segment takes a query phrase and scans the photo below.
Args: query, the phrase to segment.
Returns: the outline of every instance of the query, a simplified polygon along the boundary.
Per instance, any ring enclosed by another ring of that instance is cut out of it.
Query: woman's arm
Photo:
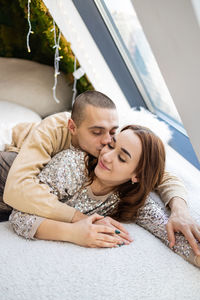
[[[103,219],[103,216],[96,214],[79,221],[75,223],[67,223],[53,220],[49,219],[45,219],[34,215],[30,215],[13,209],[12,215],[11,213],[9,220],[15,232],[19,235],[28,239],[40,239],[45,240],[64,241],[74,243],[81,246],[90,247],[114,247],[118,244],[122,243],[119,236],[115,235],[115,230],[107,226],[102,225],[98,225],[92,224],[98,220]]]
[[[169,217],[167,213],[150,197],[148,197],[145,206],[139,210],[137,218],[136,223],[150,232],[155,236],[161,240],[165,245],[170,246],[169,244],[166,226]],[[200,257],[195,254],[189,243],[185,238],[183,234],[178,231],[175,235],[176,243],[171,249],[178,254],[188,261],[196,266],[200,267]],[[200,243],[197,241],[198,246],[199,248]]]
[[[196,222],[191,216],[188,208],[186,199],[187,197],[187,193],[183,183],[182,183],[180,179],[173,175],[167,172],[165,172],[162,183],[158,187],[156,191],[158,192],[162,200],[165,204],[166,207],[168,204],[171,210],[171,213],[166,226],[167,232],[171,247],[175,246],[175,232],[178,231],[183,234],[190,244],[196,255],[200,255],[200,250],[196,241],[195,238],[200,242],[200,231],[199,233],[200,226]]]
[[[75,223],[68,223],[46,219],[41,223],[36,232],[35,237],[38,239],[48,240],[63,241],[70,242],[81,246],[90,247],[114,247],[121,242],[117,236],[111,236],[115,234],[115,230],[107,226],[93,224],[94,222],[103,218],[103,217],[97,214],[95,214]]]

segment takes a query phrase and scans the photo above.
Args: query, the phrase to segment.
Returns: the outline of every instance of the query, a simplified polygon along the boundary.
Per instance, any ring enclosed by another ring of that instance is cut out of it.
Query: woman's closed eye
[[[126,162],[126,160],[124,160],[118,153],[118,158],[120,162]],[[114,149],[114,145],[113,147],[109,142],[107,145],[109,149]]]
[[[120,161],[125,163],[126,161],[119,155],[118,154],[118,158]]]

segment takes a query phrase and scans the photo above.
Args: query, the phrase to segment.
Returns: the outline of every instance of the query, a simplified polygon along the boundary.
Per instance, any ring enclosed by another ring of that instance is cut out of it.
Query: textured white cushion
[[[62,73],[58,76],[58,81],[56,93],[57,93],[57,98],[61,101],[57,104],[53,98],[52,92],[52,88],[54,84],[54,71],[53,67],[52,67],[35,62],[21,59],[11,58],[0,58],[0,82],[1,100],[3,100],[17,103],[29,108],[38,113],[43,117],[57,112],[64,111],[70,109],[71,105],[72,93],[72,88],[68,86],[65,77]]]
[[[17,104],[5,101],[0,101],[0,150],[4,150],[5,144],[9,144],[11,143],[12,131],[12,127],[18,123],[27,122],[38,122],[42,119],[41,118],[37,113],[27,108]]]
[[[133,108],[132,109],[124,110],[119,112],[119,118],[120,128],[131,124],[139,125],[147,127],[151,129],[156,135],[160,137],[164,144],[168,143],[172,137],[172,133],[170,130],[168,125],[164,122],[159,120],[156,115],[152,114],[151,112],[147,110],[142,107],[141,106],[139,111]]]

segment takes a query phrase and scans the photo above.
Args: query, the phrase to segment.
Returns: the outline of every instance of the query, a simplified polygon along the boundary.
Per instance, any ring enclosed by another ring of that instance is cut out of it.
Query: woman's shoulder
[[[75,162],[84,163],[84,160],[86,153],[80,149],[72,148],[74,149],[69,148],[69,149],[64,150],[58,153],[52,157],[51,161],[55,161],[55,160],[59,162],[67,163],[72,164],[70,163]]]
[[[87,179],[85,168],[85,154],[82,150],[76,149],[68,149],[60,152],[56,154],[44,168],[41,172],[38,177],[43,183],[47,183],[56,190],[58,195],[60,199],[68,195],[69,196],[74,194],[83,184]]]

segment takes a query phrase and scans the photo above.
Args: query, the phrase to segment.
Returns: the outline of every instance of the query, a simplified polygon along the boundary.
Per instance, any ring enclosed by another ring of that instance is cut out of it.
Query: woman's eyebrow
[[[122,148],[120,149],[131,158],[132,158],[131,155],[126,149]],[[116,138],[114,137],[112,138],[115,143],[116,143]]]
[[[125,149],[123,148],[120,149],[131,158],[132,158],[130,153]]]

